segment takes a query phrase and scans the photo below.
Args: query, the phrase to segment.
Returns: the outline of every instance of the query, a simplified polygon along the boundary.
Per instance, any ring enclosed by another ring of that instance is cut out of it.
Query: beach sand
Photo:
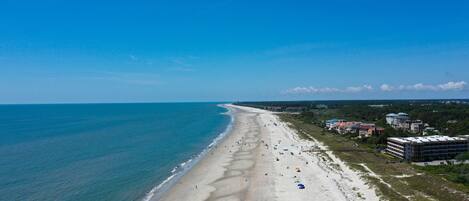
[[[160,200],[167,201],[246,201],[250,200],[259,201],[269,201],[276,200],[280,201],[329,200],[380,200],[373,188],[367,185],[357,172],[353,171],[344,163],[328,151],[310,151],[314,150],[327,150],[320,142],[300,139],[292,129],[285,123],[280,121],[276,115],[268,111],[245,107],[226,105],[233,112],[234,120],[231,132],[167,192],[163,196]],[[305,184],[305,189],[299,189],[297,183]]]

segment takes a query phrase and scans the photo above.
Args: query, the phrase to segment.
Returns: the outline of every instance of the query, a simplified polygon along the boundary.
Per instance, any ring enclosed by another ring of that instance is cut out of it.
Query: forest
[[[312,122],[319,123],[327,119],[334,118],[343,118],[343,119],[367,122],[373,122],[386,128],[385,121],[386,114],[402,112],[409,114],[410,118],[414,120],[420,120],[439,130],[442,134],[451,136],[464,135],[469,135],[469,100],[464,100],[459,99],[455,100],[361,100],[322,101],[306,101],[262,102],[239,102],[235,104],[267,109],[275,106],[277,110],[284,111],[292,111],[297,112],[304,118],[308,119]],[[394,130],[386,129],[388,135],[411,135],[404,133],[400,133]]]

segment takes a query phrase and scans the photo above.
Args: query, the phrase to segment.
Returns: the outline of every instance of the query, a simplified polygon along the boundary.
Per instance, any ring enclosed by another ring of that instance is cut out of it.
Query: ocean
[[[155,191],[162,191],[157,186],[178,174],[182,174],[210,144],[228,128],[231,121],[226,109],[218,106],[214,103],[144,103],[140,104],[62,104],[28,105],[0,105],[0,201],[25,200],[37,201],[48,200],[58,200],[62,201],[73,200],[114,200],[118,201],[143,200],[151,198]]]

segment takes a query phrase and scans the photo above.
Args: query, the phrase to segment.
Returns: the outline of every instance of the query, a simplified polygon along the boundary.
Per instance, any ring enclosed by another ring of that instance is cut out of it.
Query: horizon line
[[[344,101],[414,101],[429,101],[460,100],[469,101],[469,98],[401,98],[403,99],[395,98],[396,99],[390,98],[392,99],[313,99],[291,100],[255,100],[233,101],[160,101],[162,102],[156,101],[147,101],[125,102],[61,102],[39,103],[0,103],[0,106],[11,105],[76,105],[97,104],[167,104],[182,103],[180,104],[189,103],[232,103],[255,102],[313,102]]]

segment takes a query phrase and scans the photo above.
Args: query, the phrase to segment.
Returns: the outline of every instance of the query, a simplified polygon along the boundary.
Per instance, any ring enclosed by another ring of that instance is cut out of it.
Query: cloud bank
[[[421,83],[419,83],[412,85],[401,85],[397,86],[397,87],[386,84],[382,84],[380,87],[381,90],[386,92],[397,91],[458,91],[463,90],[465,89],[467,84],[465,81],[461,81],[455,82],[451,81],[446,83],[434,85],[430,85]]]
[[[463,81],[451,81],[449,82],[435,85],[419,83],[411,85],[403,85],[395,86],[387,84],[383,84],[379,86],[379,91],[385,92],[408,91],[461,91],[466,89],[467,82]],[[307,94],[344,93],[352,93],[369,92],[374,91],[374,87],[370,85],[366,84],[361,86],[349,86],[344,88],[326,87],[315,87],[311,86],[307,87],[296,87],[285,90],[283,93],[288,94]]]
[[[304,94],[325,93],[356,93],[364,91],[370,91],[374,88],[370,85],[364,85],[362,86],[350,86],[342,89],[330,87],[326,87],[318,88],[310,86],[311,87],[297,87],[286,90],[284,93],[291,94]]]

